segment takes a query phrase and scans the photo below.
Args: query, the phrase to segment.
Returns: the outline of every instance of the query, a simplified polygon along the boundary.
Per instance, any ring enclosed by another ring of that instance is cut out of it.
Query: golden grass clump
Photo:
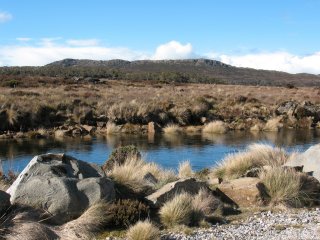
[[[108,203],[102,201],[98,202],[90,207],[78,218],[74,220],[69,222],[62,226],[62,229],[59,235],[62,239],[68,239],[72,240],[83,239],[93,239],[95,233],[101,230],[102,226],[107,222],[110,216],[107,213],[110,206]]]
[[[119,132],[119,128],[117,127],[115,123],[111,122],[108,122],[106,126],[107,132],[106,130],[107,135],[111,135],[116,133]]]
[[[180,178],[189,178],[193,176],[194,174],[194,173],[191,166],[190,161],[186,161],[179,163],[178,176]]]
[[[203,129],[203,133],[214,134],[222,134],[226,132],[227,130],[225,123],[222,121],[213,121],[205,125]]]
[[[190,194],[186,193],[182,193],[178,195],[177,195],[172,199],[164,204],[160,210],[160,217],[162,224],[168,228],[172,228],[178,225],[188,225],[191,223],[192,213],[193,215],[192,197]]]
[[[246,151],[233,154],[229,155],[220,162],[212,170],[212,176],[217,178],[228,179],[233,179],[238,178],[245,174],[249,170],[253,168],[260,168],[266,165],[276,166],[280,166],[284,164],[289,158],[288,154],[285,153],[282,149],[263,144],[253,144],[248,147]]]
[[[208,190],[204,189],[200,189],[197,195],[192,196],[187,193],[181,193],[177,195],[172,199],[168,201],[164,204],[160,210],[160,219],[163,225],[168,228],[175,228],[182,225],[189,226],[195,226],[200,224],[208,216],[212,216],[213,213],[218,206],[219,202]]]
[[[277,117],[275,118],[269,119],[266,123],[263,129],[263,131],[267,131],[276,132],[280,130],[281,127],[282,129],[283,124],[281,122],[282,118],[281,117]]]
[[[208,216],[212,215],[216,208],[219,203],[219,201],[207,190],[202,188],[198,193],[198,194],[193,197],[193,201],[192,202],[194,211],[198,213],[200,213],[201,216]]]
[[[142,192],[148,187],[147,182],[144,177],[147,173],[151,173],[159,182],[159,186],[154,186],[157,188],[169,182],[177,180],[175,176],[173,171],[168,170],[164,170],[155,163],[148,163],[140,158],[133,156],[129,156],[123,164],[119,165],[115,165],[111,171],[107,173],[114,181],[130,188],[135,192]]]
[[[128,240],[160,240],[161,237],[160,230],[149,221],[139,221],[134,225],[129,228],[127,232],[126,236]]]
[[[169,124],[163,128],[164,133],[167,134],[177,134],[181,133],[181,129],[178,125],[174,124]]]
[[[270,198],[270,203],[274,205],[279,204],[284,204],[290,206],[296,207],[300,206],[305,201],[308,196],[301,188],[302,185],[301,180],[301,175],[294,170],[285,168],[278,166],[270,168],[266,171],[262,171],[260,174],[260,178],[266,189],[267,194]]]

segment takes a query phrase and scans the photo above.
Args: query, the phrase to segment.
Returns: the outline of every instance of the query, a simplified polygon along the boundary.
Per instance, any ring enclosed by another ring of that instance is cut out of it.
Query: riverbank
[[[196,131],[212,121],[223,121],[227,130],[277,131],[281,128],[316,128],[320,119],[320,100],[319,89],[314,87],[301,87],[297,88],[203,84],[152,84],[146,81],[142,82],[114,81],[109,80],[101,84],[67,84],[57,86],[49,82],[45,84],[31,87],[18,87],[14,88],[0,87],[0,135],[5,136],[11,133],[24,132],[39,132],[45,130],[68,130],[65,128],[87,125],[95,128],[99,131],[104,131],[108,122],[115,124],[120,132],[148,132],[148,123],[153,122],[162,129],[169,125],[174,124],[187,131]],[[83,134],[80,129],[71,133],[75,135]]]
[[[50,239],[91,239],[94,235],[98,240],[104,231],[103,239],[118,233],[117,237],[134,240],[179,239],[206,239],[214,237],[218,239],[277,239],[291,235],[300,239],[308,239],[318,228],[320,195],[319,170],[315,161],[319,161],[319,145],[313,146],[303,153],[288,153],[282,149],[261,144],[252,144],[244,150],[225,157],[210,169],[194,172],[189,162],[181,162],[176,172],[163,168],[157,164],[145,161],[136,146],[126,146],[115,149],[103,166],[88,163],[63,154],[45,154],[34,157],[27,166],[16,179],[3,178],[1,184],[1,210],[4,214],[0,222],[3,233],[7,237],[29,236],[25,239],[38,239],[40,233]],[[29,231],[36,228],[40,231]]]

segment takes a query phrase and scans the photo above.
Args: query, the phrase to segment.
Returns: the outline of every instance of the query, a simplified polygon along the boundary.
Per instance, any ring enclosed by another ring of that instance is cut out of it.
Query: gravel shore
[[[185,236],[181,234],[171,233],[162,238],[166,240],[205,240],[218,239],[247,240],[251,239],[268,240],[283,239],[287,240],[302,239],[320,239],[320,208],[309,210],[304,209],[295,212],[289,211],[278,213],[273,213],[269,211],[255,214],[247,219],[235,223],[220,225],[215,225],[208,229],[201,229],[193,232],[193,234],[189,236]]]

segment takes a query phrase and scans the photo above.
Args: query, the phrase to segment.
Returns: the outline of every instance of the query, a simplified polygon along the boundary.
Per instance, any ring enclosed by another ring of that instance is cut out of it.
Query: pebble
[[[320,240],[320,209],[319,208],[312,210],[303,209],[296,212],[292,212],[288,211],[280,213],[274,213],[270,211],[257,214],[254,217],[250,217],[243,221],[241,221],[237,224],[217,224],[207,229],[199,229],[193,232],[193,234],[188,236],[178,233],[171,233],[162,236],[161,240],[230,240],[288,240],[286,239],[295,240]]]

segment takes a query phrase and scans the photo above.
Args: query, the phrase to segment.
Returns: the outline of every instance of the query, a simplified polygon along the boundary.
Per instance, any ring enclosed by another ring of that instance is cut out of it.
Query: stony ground
[[[295,212],[291,211],[292,212],[273,213],[269,211],[255,214],[249,218],[228,224],[222,225],[215,225],[208,229],[198,230],[187,236],[172,233],[163,237],[164,240],[207,240],[222,239],[247,240],[256,239],[263,240],[288,239],[292,240],[301,239],[307,240],[316,239],[320,239],[320,208],[310,210],[300,210]]]

